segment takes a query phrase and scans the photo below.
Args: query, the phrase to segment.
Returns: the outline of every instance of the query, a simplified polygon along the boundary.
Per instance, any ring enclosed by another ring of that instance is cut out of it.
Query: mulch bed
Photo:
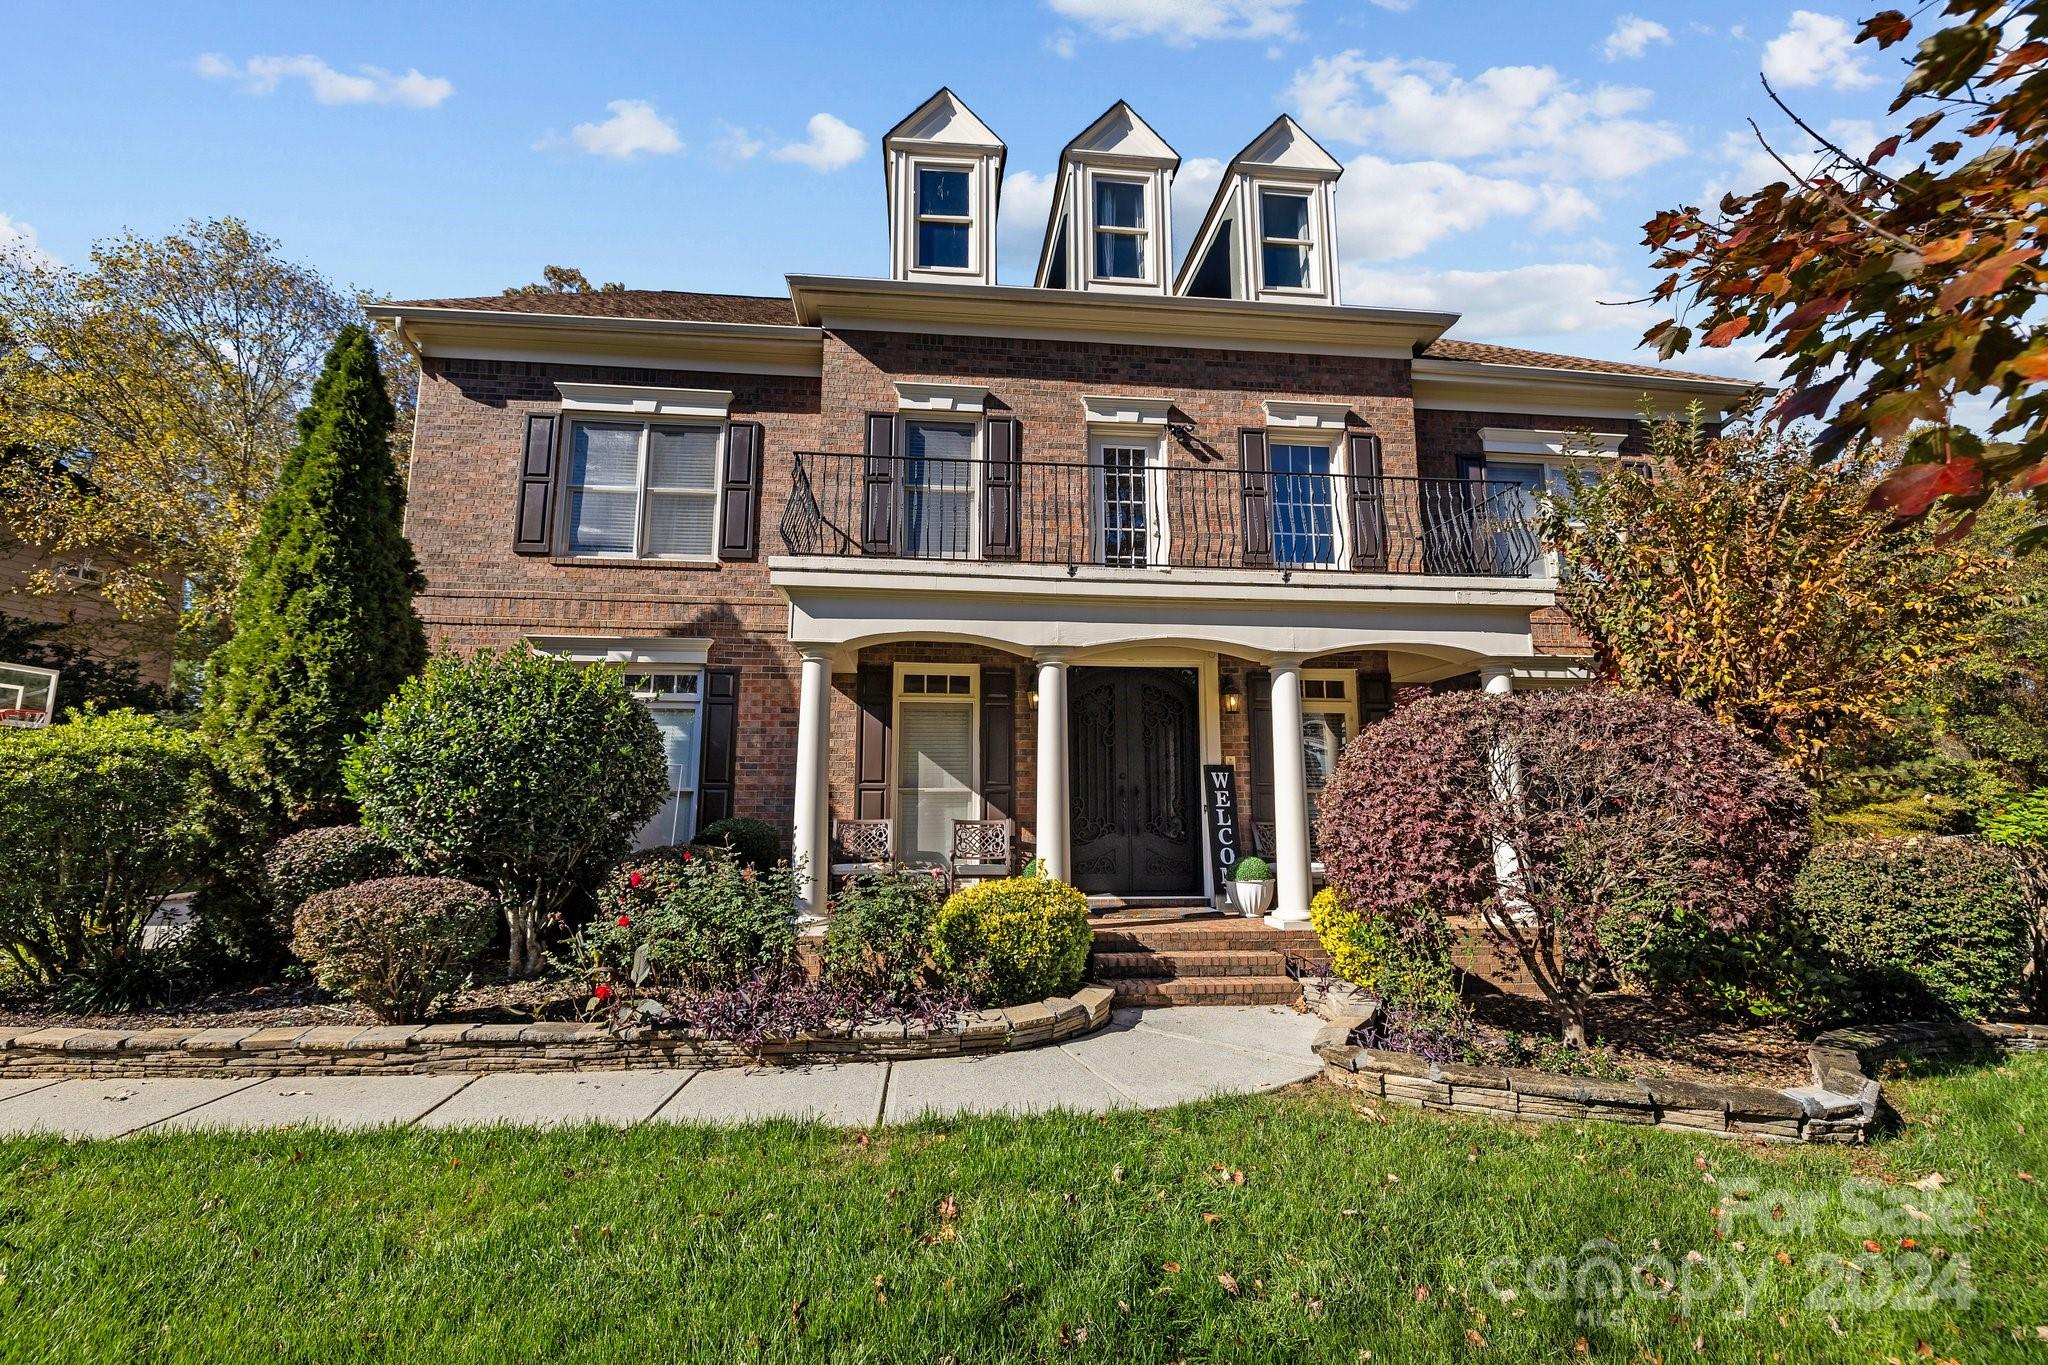
[[[69,1013],[51,1009],[32,994],[14,993],[0,998],[0,1028],[59,1027],[135,1030],[163,1027],[373,1026],[379,1022],[366,1008],[329,996],[308,979],[256,985],[240,990],[215,993],[155,1009],[120,1013]],[[568,981],[544,980],[483,980],[464,990],[434,1021],[445,1023],[507,1023],[546,1020],[572,1021],[580,1017]]]

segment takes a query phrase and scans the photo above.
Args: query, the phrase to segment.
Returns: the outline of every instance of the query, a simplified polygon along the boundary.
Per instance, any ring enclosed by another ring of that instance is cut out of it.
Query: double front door
[[[1198,795],[1197,690],[1194,670],[1122,668],[1076,668],[1070,683],[1070,727],[1071,865],[1074,884],[1085,893],[1123,895],[1200,895],[1203,833]]]

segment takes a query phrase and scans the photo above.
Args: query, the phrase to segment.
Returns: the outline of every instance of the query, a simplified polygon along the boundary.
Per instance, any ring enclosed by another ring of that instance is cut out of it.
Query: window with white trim
[[[977,423],[904,419],[903,526],[905,554],[916,558],[971,559],[975,550],[975,466]]]
[[[920,269],[946,269],[969,270],[972,266],[973,230],[973,173],[970,167],[943,164],[915,163],[914,244],[914,265]]]
[[[714,556],[725,426],[720,424],[575,420],[570,423],[563,502],[567,545],[571,554],[636,558],[710,559]]]
[[[64,562],[56,565],[52,576],[59,582],[71,587],[96,587],[102,585],[105,579],[105,571],[89,562]]]
[[[1315,286],[1312,270],[1312,198],[1308,193],[1276,190],[1260,190],[1259,195],[1261,286],[1267,289],[1313,290]]]
[[[1293,568],[1334,567],[1340,564],[1344,546],[1338,486],[1342,480],[1335,441],[1308,441],[1276,433],[1269,439],[1270,509],[1274,563]]]
[[[626,678],[634,695],[649,710],[661,735],[667,763],[669,793],[660,811],[638,832],[635,847],[648,848],[688,842],[695,835],[700,756],[702,670],[690,669],[669,671],[629,671]]]
[[[1104,280],[1143,280],[1149,278],[1149,227],[1146,213],[1147,181],[1097,175],[1092,177],[1094,246],[1093,277]]]
[[[898,858],[908,863],[941,864],[950,852],[953,821],[976,819],[979,813],[978,770],[979,669],[968,665],[903,664],[896,668],[895,730],[897,757],[895,834]]]
[[[1331,670],[1305,670],[1302,675],[1302,730],[1307,791],[1311,828],[1315,822],[1320,794],[1334,776],[1341,751],[1357,728],[1356,674]]]
[[[1095,475],[1097,562],[1110,567],[1137,568],[1169,564],[1163,442],[1158,435],[1147,432],[1133,435],[1102,433],[1090,437]]]

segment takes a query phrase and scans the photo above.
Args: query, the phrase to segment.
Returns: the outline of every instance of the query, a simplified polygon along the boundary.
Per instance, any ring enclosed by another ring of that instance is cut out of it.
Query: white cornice
[[[1084,420],[1088,425],[1107,425],[1163,427],[1168,423],[1174,400],[1162,398],[1107,396],[1083,396]]]
[[[1268,427],[1278,428],[1299,428],[1329,430],[1345,429],[1351,411],[1347,403],[1301,400],[1266,400],[1263,405]]]
[[[724,390],[581,383],[557,381],[556,385],[565,411],[642,415],[711,417],[723,420],[729,415],[733,396],[732,390]]]
[[[533,635],[527,640],[541,653],[581,663],[700,665],[706,663],[714,641],[708,638]]]
[[[898,381],[894,384],[898,397],[898,408],[902,411],[941,412],[980,414],[985,410],[988,392],[984,386],[925,382]]]
[[[1619,455],[1622,438],[1619,434],[1486,427],[1480,431],[1483,450],[1489,454],[1510,454],[1561,457],[1567,455]]]
[[[1763,392],[1763,387],[1742,381],[1669,376],[1621,375],[1592,371],[1421,358],[1412,363],[1414,406],[1422,409],[1627,419],[1639,417],[1645,398],[1657,414],[1677,413],[1695,399],[1703,404],[1708,420],[1719,420],[1752,394]]]
[[[622,365],[714,372],[818,376],[822,366],[822,332],[815,327],[621,318],[476,309],[426,308],[378,304],[364,308],[371,320],[391,326],[403,343],[417,354],[433,357]]]
[[[1409,358],[1415,347],[1436,339],[1458,319],[1456,314],[1425,311],[1085,292],[1009,286],[939,285],[881,279],[793,275],[787,278],[799,321],[830,330],[907,331],[948,334],[1116,341],[1213,349],[1234,349]]]

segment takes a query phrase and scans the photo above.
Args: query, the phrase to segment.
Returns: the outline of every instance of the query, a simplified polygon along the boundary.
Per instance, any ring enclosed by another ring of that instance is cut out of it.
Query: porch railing
[[[1547,573],[1525,486],[1489,480],[1248,471],[1228,466],[1149,466],[1108,462],[999,461],[799,452],[780,527],[784,551],[796,555],[1127,567],[1326,569],[1419,575],[1529,577]]]

